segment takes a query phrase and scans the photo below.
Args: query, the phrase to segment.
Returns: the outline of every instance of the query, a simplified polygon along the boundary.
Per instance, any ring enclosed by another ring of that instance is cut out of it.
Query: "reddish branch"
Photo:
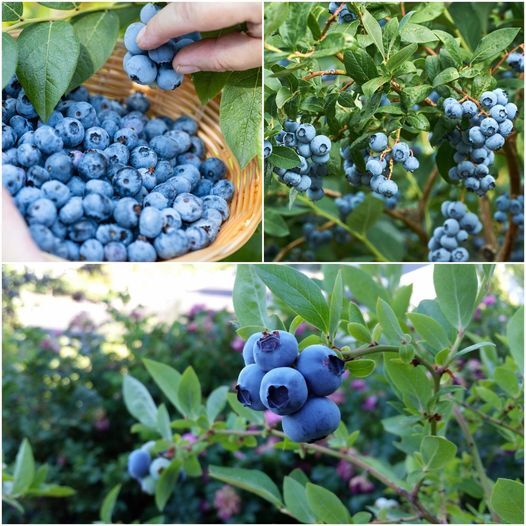
[[[497,239],[494,231],[492,215],[490,203],[486,195],[480,198],[480,211],[483,228],[485,243],[484,252],[487,260],[493,261],[497,250]]]
[[[341,10],[346,7],[345,3],[342,3],[329,18],[328,18],[322,31],[319,40],[320,41],[324,40],[328,31],[329,30],[331,25],[336,21]]]
[[[303,77],[303,80],[309,80],[316,77],[327,75],[347,75],[346,71],[345,70],[337,69],[331,69],[329,70],[312,72]]]
[[[509,55],[519,49],[524,49],[524,44],[520,44],[505,54],[494,67],[490,70],[490,74],[494,74],[508,57]]]

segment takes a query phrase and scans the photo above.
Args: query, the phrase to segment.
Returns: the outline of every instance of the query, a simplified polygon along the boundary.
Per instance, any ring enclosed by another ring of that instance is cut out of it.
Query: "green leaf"
[[[455,354],[455,357],[458,358],[476,350],[481,349],[487,347],[495,347],[495,344],[491,342],[479,342],[477,343],[462,349]]]
[[[66,486],[62,486],[54,484],[43,484],[36,488],[31,488],[27,491],[26,496],[57,498],[62,498],[71,496],[77,494],[73,488]]]
[[[300,160],[298,154],[292,149],[287,147],[281,146],[274,146],[272,154],[269,160],[274,166],[285,169],[290,169],[299,166]]]
[[[125,375],[123,382],[123,393],[124,401],[129,413],[145,426],[153,429],[157,429],[157,408],[150,394],[145,386],[139,381],[130,375]]]
[[[292,92],[286,87],[282,86],[278,91],[276,95],[276,106],[280,109],[294,96]]]
[[[44,6],[50,9],[63,10],[71,10],[76,8],[80,3],[81,2],[39,2],[39,4]]]
[[[438,38],[433,31],[424,26],[417,24],[409,22],[404,27],[401,31],[401,40],[405,42],[417,43],[426,43],[433,42],[438,40]]]
[[[20,446],[16,458],[13,479],[13,484],[11,492],[12,495],[24,495],[32,484],[35,474],[35,464],[32,449],[28,439],[24,438]]]
[[[462,53],[459,45],[455,38],[447,32],[439,30],[434,30],[434,32],[444,45],[450,56],[455,62],[457,66],[461,65],[463,61]]]
[[[217,417],[225,407],[227,399],[228,387],[224,386],[221,386],[212,391],[207,400],[206,407],[207,415],[209,423],[211,424],[215,421]]]
[[[365,83],[362,87],[363,92],[366,97],[371,97],[375,93],[376,93],[379,88],[390,81],[390,78],[386,76],[380,76],[369,81]],[[378,199],[375,200],[379,201]]]
[[[270,327],[260,326],[246,326],[244,327],[240,327],[240,328],[236,330],[236,334],[238,334],[242,339],[247,340],[253,334],[257,332],[261,332]]]
[[[315,523],[315,518],[309,507],[307,499],[305,486],[290,476],[285,476],[283,483],[283,495],[286,508],[299,522],[307,524]]]
[[[397,358],[389,358],[386,352],[384,355],[384,364],[386,373],[388,378],[397,391],[402,395],[403,400],[405,395],[410,397],[417,401],[420,408],[425,408],[432,395],[432,383],[421,366],[416,367],[403,363]]]
[[[288,43],[291,48],[294,48],[299,40],[305,37],[306,31],[306,27],[305,22],[312,6],[309,2],[288,3],[288,16],[285,24],[280,27],[280,32],[282,35],[284,40]]]
[[[119,20],[117,15],[110,11],[101,11],[75,17],[72,21],[73,26],[77,38],[80,44],[80,52],[75,72],[68,87],[68,91],[77,87],[94,74],[99,68],[103,66],[111,55],[118,37],[119,29]]]
[[[405,316],[409,307],[410,302],[413,291],[413,286],[411,283],[410,285],[400,286],[394,293],[390,305],[398,318],[402,320]]]
[[[300,272],[288,266],[283,265],[257,265],[256,270],[257,274],[272,292],[276,296],[285,301],[290,309],[297,314],[302,316],[304,320],[327,333],[329,332],[329,309],[326,301],[319,287],[312,281]]]
[[[404,344],[400,346],[399,351],[399,356],[402,363],[406,364],[410,364],[412,361],[415,355],[415,347],[411,344]]]
[[[378,22],[370,12],[364,9],[362,18],[362,22],[365,29],[367,33],[371,38],[384,59],[385,59],[385,53],[383,44],[382,31],[381,27]]]
[[[508,369],[502,366],[500,366],[495,369],[494,374],[494,380],[502,390],[512,397],[517,397],[521,391],[518,379],[515,373]]]
[[[369,329],[364,325],[359,323],[353,322],[349,322],[347,325],[347,329],[348,333],[352,335],[357,341],[367,343],[371,342],[371,335]]]
[[[265,36],[268,36],[275,32],[287,19],[289,8],[288,3],[269,3],[265,8],[264,12],[265,14],[265,22],[264,24]]]
[[[399,51],[390,57],[386,64],[387,69],[391,72],[394,72],[408,60],[411,58],[418,48],[418,44],[410,44]]]
[[[373,373],[376,367],[376,361],[369,359],[359,359],[346,362],[345,367],[349,371],[352,376],[359,378],[364,378],[368,376]]]
[[[219,94],[231,76],[232,72],[198,72],[193,74],[192,75],[192,80],[198,96],[202,104],[205,104]]]
[[[182,375],[180,381],[177,394],[183,415],[193,420],[199,416],[201,405],[201,388],[199,380],[193,368],[189,365]]]
[[[435,320],[429,316],[415,312],[408,313],[408,317],[418,333],[435,351],[440,351],[445,348],[450,346],[450,342],[446,333],[442,326]]]
[[[261,149],[260,133],[262,120],[261,109],[262,87],[261,78],[261,68],[239,72],[235,72],[230,76],[223,89],[220,106],[220,123],[226,142],[238,161],[241,168],[245,167],[251,159],[260,153]]]
[[[421,443],[420,449],[425,465],[425,469],[439,469],[445,467],[455,456],[458,447],[455,444],[443,437],[435,436],[425,436]]]
[[[524,486],[521,482],[509,479],[499,478],[493,487],[491,497],[491,507],[505,522],[513,524],[524,524]]]
[[[355,524],[366,524],[370,522],[373,515],[369,512],[363,511],[355,513],[352,517],[352,523]]]
[[[157,385],[178,411],[180,411],[179,401],[178,399],[177,392],[181,376],[180,372],[169,366],[153,360],[147,359],[143,359],[143,362],[149,374]]]
[[[162,512],[169,498],[173,491],[176,484],[180,469],[180,462],[175,460],[163,470],[159,479],[157,482],[155,490],[155,499],[158,510]]]
[[[343,293],[344,293],[342,276],[341,271],[339,271],[335,281],[333,290],[330,297],[330,334],[334,337],[336,334],[341,317],[343,305]]]
[[[459,74],[457,69],[453,67],[449,67],[439,73],[433,80],[433,88],[444,84],[447,84],[459,78]]]
[[[202,468],[197,456],[193,455],[185,459],[183,463],[183,468],[187,475],[191,477],[200,477],[203,472]]]
[[[357,305],[353,302],[349,302],[348,305],[348,315],[349,321],[363,325],[367,325],[366,324],[361,311]]]
[[[2,2],[2,22],[11,22],[18,21],[22,17],[24,4],[23,2]]]
[[[254,266],[250,265],[237,265],[233,294],[233,305],[236,316],[241,326],[261,326],[270,328],[270,321],[267,314],[266,297],[266,291],[265,286],[258,275]]]
[[[280,237],[284,237],[288,236],[290,232],[287,224],[284,218],[276,211],[270,208],[265,211],[264,224],[264,229],[265,233],[271,236]]]
[[[524,367],[524,308],[522,305],[508,321],[507,328],[507,336],[510,352],[520,371],[523,373]]]
[[[450,323],[454,327],[458,330],[463,330],[469,325],[476,307],[476,302],[478,287],[476,269],[474,265],[451,264],[449,265],[435,265],[433,276],[435,290],[438,302],[443,313]]]
[[[102,523],[108,524],[112,524],[112,516],[116,501],[118,497],[121,488],[121,484],[117,484],[119,485],[114,486],[110,491],[105,497],[101,506],[100,513],[100,519]]]
[[[169,414],[165,405],[161,404],[157,410],[157,428],[160,434],[165,440],[170,441],[172,440],[172,436],[170,420]]]
[[[447,9],[453,19],[455,26],[464,38],[467,44],[471,49],[475,48],[482,34],[484,33],[481,21],[478,16],[477,9],[480,5],[466,2],[451,2]]]
[[[321,486],[310,483],[306,484],[306,495],[309,506],[316,517],[316,522],[320,522],[328,524],[346,524],[350,522],[350,518],[348,510],[341,501],[335,494]]]
[[[319,344],[324,342],[323,341],[321,337],[315,334],[312,334],[303,339],[299,344],[299,349],[300,351],[311,345]]]
[[[349,216],[346,222],[352,231],[362,234],[364,234],[379,220],[383,213],[384,205],[382,201],[369,194],[353,211]]]
[[[437,167],[439,171],[440,176],[447,182],[451,184],[449,176],[449,170],[456,165],[453,158],[455,151],[452,147],[448,142],[444,142],[439,148],[437,153],[436,160]]]
[[[378,298],[376,311],[379,322],[382,327],[382,333],[386,336],[388,343],[395,344],[400,344],[404,339],[404,335],[397,318],[394,312],[388,303],[382,299]]]
[[[24,29],[17,40],[18,56],[17,76],[27,96],[35,108],[42,121],[46,122],[60,99],[67,89],[75,71],[80,51],[80,46],[72,25],[67,22],[60,20],[33,24]]]
[[[301,316],[295,316],[290,325],[288,330],[291,334],[295,334],[296,331],[298,327],[302,324],[304,320]]]
[[[483,62],[484,61],[494,57],[499,53],[511,45],[521,28],[502,28],[496,30],[485,36],[481,39],[476,49],[475,49],[471,63]]]
[[[423,85],[411,87],[404,87],[404,88],[401,94],[402,99],[405,105],[409,108],[418,103],[423,101],[431,93],[432,89],[431,85],[423,84]]]
[[[377,77],[378,73],[375,63],[368,53],[364,50],[358,48],[351,51],[347,50],[344,53],[344,61],[345,69],[349,76],[359,85],[364,84],[368,81]]]
[[[345,266],[343,269],[343,275],[345,283],[358,303],[362,304],[374,311],[376,308],[377,298],[381,298],[387,300],[386,290],[378,284],[368,273],[356,266]]]
[[[17,64],[17,51],[16,42],[8,33],[2,32],[2,89],[5,87],[15,73]]]
[[[245,407],[238,401],[235,393],[227,393],[227,400],[230,406],[234,412],[243,418],[250,422],[260,425],[264,424],[264,417],[262,413]]]
[[[252,469],[231,468],[209,465],[209,475],[213,478],[239,488],[250,492],[266,500],[280,509],[283,505],[281,495],[278,488],[272,480],[264,472]]]

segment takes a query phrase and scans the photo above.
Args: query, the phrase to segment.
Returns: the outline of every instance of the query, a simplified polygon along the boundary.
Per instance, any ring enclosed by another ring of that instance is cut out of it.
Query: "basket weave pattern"
[[[148,116],[166,115],[172,118],[176,118],[184,114],[191,116],[196,119],[199,125],[198,135],[205,143],[208,156],[215,156],[224,161],[228,169],[227,178],[231,180],[235,187],[235,193],[230,206],[230,218],[223,224],[217,239],[207,248],[189,253],[170,261],[218,261],[230,255],[243,246],[248,241],[261,221],[262,209],[262,185],[261,166],[257,158],[252,160],[242,171],[234,156],[225,143],[219,124],[219,103],[216,99],[209,101],[204,107],[200,102],[190,77],[186,77],[182,85],[174,91],[165,91],[136,84],[131,81],[123,70],[122,61],[125,51],[122,45],[118,44],[106,64],[89,79],[84,84],[92,94],[100,94],[112,99],[123,99],[134,92],[141,92],[148,96],[151,104]]]

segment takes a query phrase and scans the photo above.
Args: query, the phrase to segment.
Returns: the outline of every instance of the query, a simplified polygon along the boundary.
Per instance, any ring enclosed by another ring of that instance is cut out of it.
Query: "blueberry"
[[[30,224],[29,229],[31,236],[39,248],[47,252],[52,252],[57,241],[55,237],[49,229],[45,226],[41,224],[37,223],[38,224]]]
[[[241,371],[238,377],[236,388],[238,401],[245,406],[258,411],[262,411],[266,409],[266,407],[262,402],[259,394],[262,380],[266,373],[254,364],[247,364]]]
[[[498,133],[496,133],[490,137],[488,137],[485,143],[485,146],[490,150],[497,150],[503,147],[505,142],[505,140],[503,136]]]
[[[68,225],[73,223],[79,220],[83,217],[84,213],[82,202],[82,197],[78,196],[73,196],[63,205],[59,212],[59,218],[61,222]]]
[[[382,173],[384,168],[381,162],[377,159],[372,158],[366,162],[366,169],[368,173],[370,173],[373,177],[376,176],[380,176]]]
[[[11,195],[14,195],[18,193],[24,185],[26,181],[26,173],[23,168],[8,164],[2,165],[2,181],[3,185],[7,188]]]
[[[286,367],[291,365],[296,360],[298,353],[298,344],[294,335],[284,331],[274,331],[272,332],[264,332],[254,345],[254,356],[255,362],[262,370],[266,371],[278,367]]]
[[[505,106],[506,112],[509,119],[514,120],[516,116],[518,110],[517,106],[513,103],[507,103]]]
[[[85,186],[86,186],[84,182],[81,178],[77,176],[73,176],[68,182],[67,184],[70,191],[72,195],[82,197],[84,194],[85,190]]]
[[[465,216],[467,212],[467,208],[465,204],[461,202],[451,202],[447,208],[447,217],[453,218],[455,219],[460,220]]]
[[[278,367],[271,370],[264,375],[260,385],[259,397],[262,403],[273,412],[280,415],[292,414],[298,411],[305,403],[309,394],[306,382],[303,376],[298,370],[288,367]]]
[[[13,129],[9,126],[2,124],[2,150],[7,150],[15,146],[17,140],[17,136]]]
[[[272,145],[269,140],[265,140],[264,143],[264,157],[265,159],[269,157],[272,153]]]
[[[181,116],[175,120],[173,126],[173,130],[184,131],[190,135],[194,135],[197,133],[198,127],[197,121],[193,118],[189,116]]]
[[[311,178],[307,175],[302,175],[301,178],[300,182],[297,184],[296,189],[300,192],[306,192],[310,189],[312,182]]]
[[[174,199],[173,208],[180,214],[183,221],[190,222],[195,221],[201,217],[203,210],[203,201],[196,196],[190,193],[181,193]]]
[[[160,159],[173,159],[179,152],[178,144],[175,140],[168,136],[164,135],[158,135],[160,136],[153,137],[149,144],[151,149],[153,150]]]
[[[36,223],[49,227],[54,223],[57,217],[57,210],[55,204],[49,199],[43,197],[36,200],[29,205],[27,212],[27,218],[30,225]]]
[[[296,187],[300,184],[302,176],[298,173],[288,170],[290,171],[286,171],[282,179],[285,184],[291,187]]]
[[[128,259],[131,262],[153,262],[157,260],[157,255],[155,250],[153,246],[149,243],[141,240],[137,240],[132,243],[127,247]]]
[[[509,209],[510,213],[514,215],[519,213],[523,211],[523,204],[520,199],[516,198],[518,199],[511,199],[509,205]]]
[[[444,111],[446,116],[450,119],[456,120],[461,118],[463,114],[463,107],[459,102],[455,101],[450,104],[446,106],[445,104],[444,107]]]
[[[234,194],[235,190],[233,183],[230,181],[225,179],[220,181],[215,184],[211,190],[210,194],[222,197],[225,201],[230,202]]]
[[[80,243],[92,238],[95,236],[97,228],[96,224],[94,221],[86,219],[81,219],[81,220],[71,225],[68,230],[68,234],[71,240]]]
[[[474,164],[470,161],[462,161],[457,167],[457,172],[460,177],[464,179],[469,177],[473,175],[474,173],[475,168]]]
[[[127,261],[128,257],[127,253],[127,249],[125,245],[119,242],[111,242],[104,246],[104,260],[112,262],[122,262]]]
[[[126,106],[129,111],[137,111],[142,113],[146,113],[150,107],[150,103],[148,99],[144,94],[138,92],[131,95],[125,100]]]
[[[163,218],[162,214],[160,210],[154,207],[149,206],[143,209],[140,216],[139,221],[139,230],[140,234],[148,238],[155,238],[161,233],[163,225]]]
[[[462,247],[458,247],[451,252],[451,261],[458,262],[465,262],[469,260],[469,255],[468,251],[464,248]]]
[[[502,88],[498,88],[492,91],[497,97],[497,104],[500,104],[505,106],[508,102],[508,96],[505,90],[501,89]]]
[[[84,143],[84,148],[87,149],[105,150],[109,146],[110,142],[110,138],[106,130],[97,126],[88,128],[85,132]]]
[[[109,165],[121,164],[126,165],[129,160],[129,151],[127,147],[123,144],[117,142],[112,144],[103,151],[104,155],[107,160]]]
[[[443,226],[444,230],[445,233],[449,236],[455,236],[459,232],[460,228],[458,221],[456,219],[450,218],[445,221]]]
[[[322,345],[312,345],[305,348],[299,355],[296,366],[297,370],[304,376],[310,393],[319,396],[325,396],[334,392],[342,384],[342,375],[344,371],[344,362],[338,357],[334,351]]]
[[[430,261],[435,262],[449,262],[451,258],[451,252],[447,250],[445,248],[441,248],[430,253]]]
[[[146,146],[138,146],[132,150],[130,157],[130,164],[135,168],[146,168],[155,167],[158,159],[157,155],[154,150]]]
[[[127,61],[126,68],[126,72],[132,81],[144,85],[150,85],[157,79],[158,69],[155,63],[148,57],[144,55],[135,55]]]
[[[83,207],[85,216],[100,222],[108,219],[112,216],[114,204],[111,199],[98,193],[88,193],[83,200]]]
[[[160,259],[167,260],[180,256],[188,252],[189,249],[188,240],[183,230],[169,229],[168,231],[160,234],[154,241],[154,247]]]
[[[495,221],[499,222],[500,223],[506,223],[508,219],[508,215],[504,212],[499,210],[495,212],[494,217]]]
[[[499,124],[499,128],[498,133],[504,137],[508,137],[512,133],[513,129],[513,122],[508,119],[503,122]]]
[[[156,48],[152,49],[147,52],[148,56],[151,60],[157,64],[162,64],[171,63],[174,57],[175,53],[175,43],[170,40]],[[173,70],[169,65],[169,69]]]
[[[202,228],[192,225],[185,230],[185,233],[188,240],[189,249],[193,251],[202,249],[207,247],[211,242],[211,238],[207,232]]]
[[[168,468],[171,463],[168,459],[161,457],[156,459],[151,463],[150,468],[150,476],[155,480],[159,480],[163,471]]]
[[[80,247],[80,261],[104,261],[104,247],[98,240],[94,239],[89,239],[84,241]]]
[[[283,430],[289,439],[298,442],[314,442],[322,439],[334,432],[339,425],[341,418],[340,410],[336,404],[330,399],[323,397],[313,397],[308,399],[301,409],[297,412],[291,415],[285,415],[282,422]]]
[[[488,118],[483,119],[480,124],[480,129],[483,134],[487,137],[489,137],[497,133],[499,126],[498,122],[494,119],[490,117],[486,117]]]
[[[468,233],[464,230],[459,230],[459,231],[456,235],[456,240],[459,242],[463,242],[467,240],[468,238]]]
[[[296,132],[300,125],[297,121],[287,120],[283,122],[283,127],[286,132]]]
[[[206,196],[202,199],[203,209],[206,210],[209,208],[217,209],[221,214],[223,221],[227,220],[229,216],[229,211],[228,204],[223,198],[219,196],[210,195]]]
[[[19,165],[25,167],[30,167],[35,165],[40,164],[42,157],[40,150],[36,146],[32,144],[25,143],[20,145],[17,149],[17,160]]]
[[[480,222],[477,216],[474,213],[468,212],[460,219],[460,226],[470,234],[476,234],[479,228]]]
[[[94,107],[90,103],[86,102],[76,102],[69,107],[67,111],[67,117],[73,118],[79,120],[82,126],[86,129],[96,125],[98,120]]]
[[[51,180],[46,182],[42,185],[41,189],[45,198],[50,199],[55,205],[58,208],[62,207],[71,197],[71,193],[68,187],[63,183],[57,180]]]
[[[129,167],[125,167],[118,170],[114,176],[112,182],[116,193],[122,197],[131,197],[135,196],[140,192],[142,185],[142,179],[138,171],[134,168]]]
[[[295,136],[298,142],[303,143],[310,143],[314,139],[316,135],[316,129],[312,124],[306,123],[304,124],[300,124],[297,128],[295,132]],[[328,144],[326,141],[322,140],[322,143],[325,144],[326,148],[330,149],[330,140]],[[325,137],[325,139],[329,139]]]
[[[381,182],[378,187],[378,192],[382,195],[387,197],[391,197],[397,194],[398,190],[398,186],[397,185],[394,181],[390,180],[386,180],[386,181]]]
[[[137,45],[136,40],[139,32],[145,27],[145,23],[140,22],[136,22],[129,25],[126,30],[124,36],[124,44],[127,50],[131,53],[135,55],[140,55],[144,51]]]
[[[406,159],[406,160],[403,165],[406,170],[412,172],[413,172],[418,169],[420,165],[418,160],[415,156],[411,156]]]
[[[16,110],[18,114],[26,118],[31,119],[38,117],[38,113],[36,111],[34,107],[25,94],[23,88],[19,93],[17,97],[16,104]]]
[[[198,184],[201,179],[200,172],[198,168],[192,165],[186,164],[180,164],[173,169],[174,176],[180,176],[188,180],[192,189]]]
[[[471,176],[466,178],[464,184],[465,188],[470,191],[475,192],[479,190],[480,186],[480,181],[476,178]]]
[[[28,208],[33,202],[42,197],[42,191],[36,187],[26,186],[20,189],[16,195],[15,199],[15,203],[20,212],[24,215],[26,214]],[[3,171],[5,177],[5,165],[4,168],[4,173]]]
[[[480,183],[480,187],[482,191],[487,192],[487,191],[495,189],[496,185],[495,179],[492,175],[487,175],[481,179]]]
[[[79,119],[67,117],[56,124],[55,129],[57,133],[62,140],[65,147],[71,148],[80,145],[84,139],[85,131],[84,127]]]
[[[475,116],[478,112],[478,107],[473,101],[467,100],[462,103],[463,116],[464,115],[470,118]]]
[[[9,121],[10,126],[18,137],[21,137],[25,133],[29,131],[33,131],[33,127],[30,121],[24,117],[18,115],[14,115]]]
[[[190,150],[192,143],[191,136],[186,131],[178,129],[174,129],[166,132],[165,136],[173,140],[175,144],[175,154],[177,155],[181,154]]]
[[[308,189],[306,193],[307,196],[310,200],[315,201],[321,200],[324,196],[325,194],[322,188],[313,188],[311,184],[311,188]]]
[[[182,226],[182,219],[179,213],[174,208],[169,207],[162,210],[161,211],[163,219],[163,231],[167,231],[171,229],[179,230]]]
[[[471,156],[472,160],[476,163],[481,163],[486,159],[488,155],[488,151],[484,148],[476,148],[478,149],[474,149],[471,153]]]
[[[409,146],[405,143],[396,143],[393,147],[391,154],[395,162],[399,162],[401,163],[405,162],[408,158],[410,154],[410,150]]]
[[[80,160],[78,166],[78,173],[86,179],[98,179],[103,177],[107,174],[108,162],[104,154],[96,150],[87,150]]]
[[[310,143],[310,149],[313,155],[324,155],[328,153],[331,149],[331,142],[329,138],[323,135],[317,135]]]
[[[496,105],[497,103],[498,98],[496,94],[495,93],[490,91],[483,92],[480,98],[480,102],[485,109],[489,109]]]
[[[43,125],[34,132],[34,140],[36,145],[42,153],[49,155],[58,152],[64,148],[64,142],[56,130],[50,126],[47,125]]]
[[[141,212],[141,207],[135,199],[128,197],[124,197],[115,203],[113,214],[115,220],[122,228],[132,228],[138,225],[138,219]]]
[[[255,364],[254,354],[253,349],[256,341],[260,338],[262,334],[258,332],[251,335],[247,340],[244,345],[242,353],[245,365]]]
[[[14,98],[18,97],[19,94],[22,88],[20,83],[17,78],[14,74],[7,83],[4,89],[4,90],[9,96]]]
[[[508,117],[507,111],[505,107],[503,105],[497,104],[491,108],[490,113],[491,117],[497,121],[499,123],[501,123],[505,121]]]
[[[320,156],[316,155],[312,155],[311,158],[311,160],[315,163],[319,164],[323,164],[328,163],[330,158],[330,154],[328,153]]]
[[[149,3],[144,5],[141,9],[140,14],[140,19],[143,24],[147,24],[160,10],[160,8],[152,3]]]

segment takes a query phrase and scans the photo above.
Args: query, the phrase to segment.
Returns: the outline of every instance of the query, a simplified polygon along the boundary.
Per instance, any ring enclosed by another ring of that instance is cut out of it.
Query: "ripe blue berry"
[[[298,355],[298,344],[296,338],[288,332],[276,330],[272,332],[264,332],[254,345],[254,356],[255,362],[262,370],[266,371],[278,367],[288,367],[294,362]]]
[[[285,415],[297,412],[305,403],[309,394],[306,382],[302,374],[297,370],[290,367],[278,367],[272,369],[263,376],[260,387],[259,398],[266,408],[279,415]]]
[[[334,351],[322,345],[313,345],[305,348],[300,354],[297,361],[296,368],[305,378],[310,393],[319,396],[325,396],[334,392],[342,384],[342,375],[344,371],[344,362],[337,355]]]

